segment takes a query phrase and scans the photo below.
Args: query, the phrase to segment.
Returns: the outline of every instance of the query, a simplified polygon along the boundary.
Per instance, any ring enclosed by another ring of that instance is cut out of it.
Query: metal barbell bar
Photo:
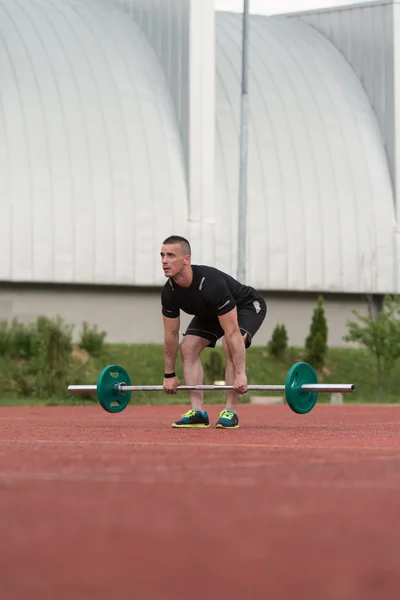
[[[302,391],[310,392],[329,393],[350,393],[355,391],[355,384],[301,384]],[[133,392],[144,391],[163,391],[163,386],[159,385],[138,385],[136,386],[120,384],[114,384],[117,391],[122,395],[129,391]],[[213,391],[221,390],[225,391],[234,389],[232,385],[181,385],[176,387],[176,391],[188,391],[192,390]],[[67,390],[72,394],[97,393],[97,385],[70,385]],[[286,385],[247,385],[247,391],[285,391]]]
[[[351,393],[355,391],[355,384],[319,384],[316,373],[312,366],[304,362],[299,362],[292,366],[287,375],[285,385],[248,385],[247,390],[284,392],[288,404],[293,411],[300,414],[308,413],[314,406],[318,397],[318,393]],[[68,391],[73,394],[97,393],[101,406],[108,412],[121,412],[128,405],[132,392],[145,391],[163,391],[163,385],[131,385],[130,377],[126,370],[118,365],[111,365],[102,370],[98,378],[97,385],[68,385]],[[175,391],[201,390],[206,391],[224,391],[233,390],[233,385],[179,385]]]

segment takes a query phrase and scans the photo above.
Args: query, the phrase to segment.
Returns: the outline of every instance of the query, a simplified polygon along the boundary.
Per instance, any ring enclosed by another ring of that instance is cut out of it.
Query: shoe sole
[[[234,426],[220,424],[216,424],[215,427],[216,428],[233,429],[239,428],[239,425],[232,425]]]
[[[172,424],[172,428],[209,428],[210,426],[211,425],[199,424],[186,424],[180,425]]]

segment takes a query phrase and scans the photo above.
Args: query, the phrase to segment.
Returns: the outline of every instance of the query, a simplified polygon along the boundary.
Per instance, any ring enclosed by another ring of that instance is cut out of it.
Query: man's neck
[[[174,277],[173,279],[179,286],[184,288],[188,287],[192,284],[193,278],[193,270],[191,266],[189,266],[188,269]]]

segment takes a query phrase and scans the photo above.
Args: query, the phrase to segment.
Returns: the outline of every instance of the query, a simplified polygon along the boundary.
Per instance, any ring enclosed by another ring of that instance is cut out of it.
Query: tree
[[[323,296],[318,297],[317,305],[313,313],[309,334],[306,339],[305,344],[306,351],[305,360],[317,369],[322,369],[325,363],[328,346],[327,347],[328,329],[323,302]]]
[[[273,331],[271,339],[268,344],[268,350],[271,355],[279,359],[283,358],[287,349],[288,343],[288,337],[286,328],[284,324],[277,324]]]
[[[395,361],[400,355],[400,296],[391,297],[387,295],[384,299],[383,309],[374,318],[371,314],[367,316],[361,315],[355,310],[352,311],[361,323],[361,324],[354,321],[348,321],[347,325],[348,329],[348,334],[342,338],[349,342],[356,342],[366,347],[375,356],[376,362],[378,385],[379,393],[383,393],[383,384],[384,374],[390,373]]]

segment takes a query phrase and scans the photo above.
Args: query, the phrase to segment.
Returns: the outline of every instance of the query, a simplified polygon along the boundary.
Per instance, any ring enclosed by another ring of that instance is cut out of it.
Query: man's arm
[[[224,331],[224,336],[232,357],[236,376],[245,372],[245,360],[246,356],[245,351],[245,345],[238,325],[237,310],[236,307],[229,312],[218,317],[221,325]]]
[[[247,380],[245,367],[246,361],[246,351],[244,341],[238,325],[237,312],[236,306],[233,310],[219,317],[219,321],[224,331],[224,336],[229,349],[234,367],[235,374],[234,389],[239,394],[243,394],[247,392]]]
[[[164,330],[164,351],[165,373],[170,373],[174,372],[179,343],[180,317],[174,318],[170,318],[163,316]]]

